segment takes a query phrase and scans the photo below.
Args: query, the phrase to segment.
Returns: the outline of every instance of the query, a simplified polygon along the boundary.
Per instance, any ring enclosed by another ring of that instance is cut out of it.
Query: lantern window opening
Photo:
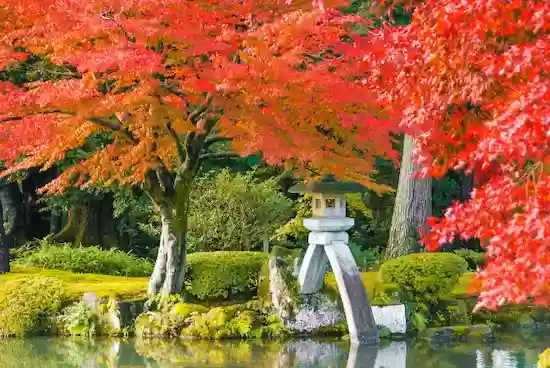
[[[336,199],[334,198],[328,198],[325,200],[325,204],[326,208],[336,208]]]
[[[322,205],[322,203],[321,199],[317,198],[315,201],[315,208],[320,209],[321,209]]]

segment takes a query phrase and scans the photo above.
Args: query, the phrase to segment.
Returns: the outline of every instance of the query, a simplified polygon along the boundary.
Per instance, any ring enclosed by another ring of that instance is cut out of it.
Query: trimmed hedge
[[[404,290],[416,298],[421,298],[430,303],[435,303],[442,297],[450,294],[462,274],[467,270],[468,266],[467,262],[461,257],[452,253],[416,253],[386,261],[381,267],[379,273],[382,282],[386,284],[398,284],[402,286]]]
[[[228,299],[237,300],[244,296],[248,296],[256,292],[258,285],[259,274],[263,266],[268,260],[268,255],[265,253],[241,251],[243,252],[222,251],[217,252],[199,252],[190,254],[188,257],[185,291],[189,294],[200,300],[213,300]]]
[[[70,271],[78,273],[89,273],[118,276],[148,276],[152,273],[154,265],[148,260],[139,258],[133,255],[117,250],[104,250],[94,246],[82,247],[76,247],[69,244],[62,243],[60,244],[43,241],[38,249],[25,254],[14,262],[15,265],[28,268],[32,267]]]
[[[11,337],[9,336],[21,337],[26,335],[44,332],[50,329],[52,325],[52,318],[58,314],[67,299],[65,284],[56,278],[36,276],[23,279],[19,279],[8,281],[3,287],[0,293],[0,337]]]

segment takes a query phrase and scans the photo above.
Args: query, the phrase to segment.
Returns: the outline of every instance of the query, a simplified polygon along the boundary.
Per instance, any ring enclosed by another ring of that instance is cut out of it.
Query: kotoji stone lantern
[[[307,193],[313,195],[312,206],[313,218],[304,219],[304,225],[310,232],[308,239],[309,244],[300,268],[298,280],[302,294],[312,294],[320,292],[323,288],[327,262],[329,263],[335,276],[345,312],[351,342],[357,344],[370,344],[379,342],[378,331],[367,294],[360,276],[359,270],[348,246],[349,236],[346,231],[354,225],[354,219],[346,216],[346,193],[365,192],[366,188],[359,183],[347,182],[338,182],[333,175],[325,175],[318,181],[295,185],[288,190],[292,193]]]

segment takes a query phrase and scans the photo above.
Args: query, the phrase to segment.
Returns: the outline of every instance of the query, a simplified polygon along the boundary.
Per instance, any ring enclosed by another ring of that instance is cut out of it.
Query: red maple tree
[[[338,1],[321,3],[242,0],[91,0],[5,0],[0,5],[0,67],[10,65],[32,53],[46,56],[57,64],[69,63],[78,69],[77,75],[54,82],[43,81],[20,86],[3,83],[0,87],[0,157],[9,161],[23,153],[24,160],[9,167],[3,175],[30,167],[48,168],[99,131],[112,131],[112,141],[64,172],[43,190],[54,195],[71,186],[141,185],[159,209],[162,220],[161,242],[149,292],[180,292],[185,275],[188,196],[193,179],[203,159],[219,155],[208,150],[215,142],[231,139],[233,148],[243,155],[261,151],[267,162],[320,172],[327,171],[361,181],[375,190],[384,190],[370,179],[374,156],[395,157],[390,140],[391,118],[362,81],[360,45],[352,40],[348,24],[362,21],[355,17],[345,16],[331,7],[341,5]]]
[[[527,303],[548,304],[550,300],[550,172],[547,165],[550,155],[550,60],[547,56],[550,51],[550,2],[543,0],[508,1],[498,0],[427,0],[397,2],[415,7],[411,24],[400,28],[386,27],[372,32],[366,41],[372,45],[364,60],[364,69],[373,71],[365,81],[394,109],[403,111],[401,122],[404,129],[414,135],[419,145],[418,160],[426,164],[426,173],[439,177],[450,169],[465,170],[482,179],[466,203],[454,203],[440,220],[431,219],[431,231],[423,239],[432,251],[456,238],[479,238],[490,258],[478,277],[482,289],[477,308],[494,309],[505,303]]]

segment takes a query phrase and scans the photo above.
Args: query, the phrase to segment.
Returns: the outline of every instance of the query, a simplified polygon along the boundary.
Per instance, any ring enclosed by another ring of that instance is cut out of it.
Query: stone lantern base
[[[370,344],[379,342],[378,332],[368,297],[352,254],[348,246],[349,236],[345,231],[351,228],[355,222],[352,218],[313,218],[304,220],[304,224],[311,232],[309,236],[309,245],[303,260],[298,277],[301,293],[306,294],[313,294],[322,291],[327,262],[329,263],[336,279],[346,317],[351,343]]]

